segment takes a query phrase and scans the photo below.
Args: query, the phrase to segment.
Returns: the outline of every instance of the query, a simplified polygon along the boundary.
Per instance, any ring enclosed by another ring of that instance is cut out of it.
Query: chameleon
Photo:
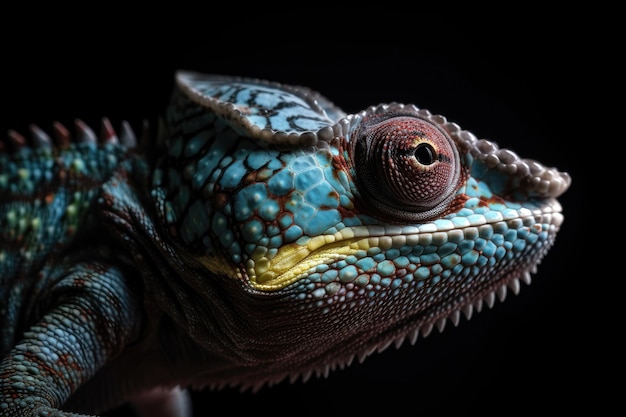
[[[154,132],[147,124],[137,131],[125,120],[117,130],[103,117],[99,133],[78,118],[72,131],[56,121],[50,134],[33,123],[27,136],[10,129],[0,148],[0,416],[96,416],[130,402],[139,415],[192,416],[188,389],[236,387],[252,391],[284,381],[303,381],[328,374],[393,346],[398,347],[469,318],[528,283],[554,242],[564,220],[559,198],[571,185],[571,175],[476,136],[445,117],[412,104],[382,103],[350,115],[314,89],[259,79],[178,70],[170,100]]]

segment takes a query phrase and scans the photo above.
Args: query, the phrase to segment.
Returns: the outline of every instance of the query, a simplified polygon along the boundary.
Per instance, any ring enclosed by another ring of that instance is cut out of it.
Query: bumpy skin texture
[[[0,412],[1,416],[98,414],[129,400],[150,405],[156,398],[184,400],[176,387],[235,386],[255,389],[265,384],[323,374],[388,347],[428,335],[432,329],[468,316],[526,282],[554,241],[563,219],[557,197],[569,187],[570,176],[498,147],[423,109],[395,103],[375,106],[350,116],[313,90],[256,80],[181,72],[158,135],[136,147],[134,135],[125,126],[118,137],[105,119],[100,140],[80,121],[73,139],[61,125],[55,126],[54,140],[34,126],[31,141],[12,131],[0,152],[0,316],[5,317],[0,328]],[[183,407],[157,408],[165,415],[186,414]]]

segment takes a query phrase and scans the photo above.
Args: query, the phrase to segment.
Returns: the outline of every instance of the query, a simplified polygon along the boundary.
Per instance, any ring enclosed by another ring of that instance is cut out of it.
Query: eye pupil
[[[435,155],[436,155],[435,151],[430,144],[422,143],[417,146],[414,153],[415,157],[420,164],[425,165],[430,165],[434,163],[436,159]]]

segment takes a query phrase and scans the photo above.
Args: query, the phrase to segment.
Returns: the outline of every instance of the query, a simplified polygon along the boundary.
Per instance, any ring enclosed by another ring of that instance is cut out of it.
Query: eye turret
[[[458,184],[460,173],[459,155],[449,135],[435,124],[415,116],[406,116],[386,115],[366,120],[353,138],[352,162],[360,192],[383,214],[401,220],[410,221],[427,219],[445,210],[447,205],[453,197]]]

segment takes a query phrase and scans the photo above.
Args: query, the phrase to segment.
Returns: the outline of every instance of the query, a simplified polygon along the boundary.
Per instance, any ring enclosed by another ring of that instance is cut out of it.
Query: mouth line
[[[359,238],[346,238],[331,240],[336,237],[328,234],[325,242],[320,242],[324,236],[315,237],[305,245],[291,244],[281,247],[271,260],[264,258],[248,261],[248,276],[253,287],[259,290],[268,291],[274,291],[282,289],[295,282],[317,265],[332,263],[358,251],[362,243],[369,239]]]
[[[347,227],[333,234],[316,236],[301,244],[293,243],[279,248],[271,258],[261,255],[255,258],[251,257],[246,264],[250,284],[256,289],[262,291],[278,291],[296,282],[308,274],[318,265],[328,265],[352,255],[363,255],[375,247],[379,251],[410,246],[441,246],[450,241],[464,241],[467,235],[480,235],[483,230],[490,233],[502,223],[504,228],[540,228],[545,224],[558,229],[563,221],[563,216],[558,206],[548,205],[542,209],[531,210],[523,208],[504,210],[500,212],[491,212],[486,215],[478,214],[465,217],[459,216],[452,218],[440,219],[419,226],[399,225],[383,225]]]

